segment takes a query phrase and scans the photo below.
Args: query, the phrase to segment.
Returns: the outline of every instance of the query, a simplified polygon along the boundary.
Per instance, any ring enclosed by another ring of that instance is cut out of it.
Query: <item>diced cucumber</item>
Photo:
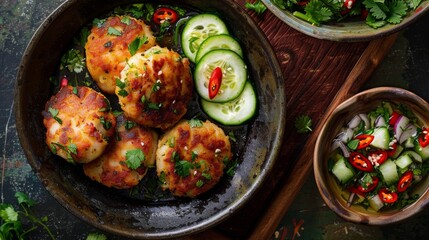
[[[239,97],[229,102],[221,103],[210,102],[203,99],[201,99],[201,105],[202,109],[208,116],[221,123],[225,125],[239,125],[247,121],[252,118],[255,114],[257,110],[257,99],[256,94],[250,82],[246,82],[244,89]]]
[[[410,160],[416,161],[421,163],[422,162],[422,158],[417,152],[410,150],[406,150],[408,151],[404,151],[402,155],[407,155],[412,159]]]
[[[242,58],[236,53],[230,50],[214,50],[204,55],[195,68],[194,75],[195,87],[198,94],[207,101],[216,102],[228,102],[238,97],[242,92],[247,80],[247,68]],[[213,71],[216,67],[220,67],[223,73],[219,93],[212,99],[209,98],[209,94],[208,87],[211,75]]]
[[[415,144],[414,150],[422,157],[422,160],[428,160],[429,158],[429,145],[425,147],[421,147],[421,145],[419,144]]]
[[[225,24],[218,16],[207,13],[194,15],[186,24],[183,30],[181,38],[181,45],[185,55],[191,60],[189,61],[195,62],[195,58],[200,46],[204,40],[211,36],[221,34],[228,34],[227,28]]]
[[[410,156],[411,155],[405,154],[400,155],[395,161],[394,161],[397,166],[401,169],[407,168],[413,161],[412,160]]]
[[[391,185],[398,181],[399,177],[397,171],[397,166],[392,160],[388,159],[382,165],[381,164],[379,169],[382,175],[384,180],[389,187]]]
[[[370,144],[371,146],[385,150],[388,150],[389,148],[390,138],[388,129],[385,127],[377,127],[379,128],[375,128],[373,134],[374,138],[372,142]]]
[[[354,175],[355,174],[353,170],[348,167],[345,162],[346,160],[345,158],[341,156],[335,163],[332,169],[332,172],[340,182],[341,183],[345,183],[352,179]]]
[[[368,200],[370,207],[376,211],[379,211],[384,205],[384,204],[378,195],[377,193],[376,195],[369,197]]]
[[[216,35],[208,37],[200,46],[195,58],[195,62],[198,63],[199,61],[204,55],[213,50],[220,49],[225,49],[230,50],[235,52],[241,57],[243,57],[243,55],[241,47],[239,43],[234,38],[227,34],[222,34],[220,35]]]

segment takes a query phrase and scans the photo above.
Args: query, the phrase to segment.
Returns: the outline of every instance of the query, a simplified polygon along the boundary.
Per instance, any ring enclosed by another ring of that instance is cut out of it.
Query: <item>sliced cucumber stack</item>
[[[191,60],[189,61],[195,62],[195,58],[198,51],[202,42],[210,36],[222,34],[228,34],[227,28],[223,21],[217,16],[212,14],[204,13],[206,14],[199,14],[194,16],[188,21],[183,30],[181,38],[181,43],[184,54]]]
[[[200,97],[202,110],[211,118],[225,125],[240,125],[253,117],[257,111],[257,97],[255,91],[252,86],[248,81],[247,67],[243,59],[243,52],[239,43],[230,35],[223,21],[218,17],[212,14],[200,14],[194,16],[188,21],[183,29],[181,43],[184,54],[193,62],[196,63],[193,76],[194,78],[196,91]]]
[[[245,63],[239,55],[230,50],[214,50],[204,55],[204,56],[197,65],[194,72],[194,79],[197,92],[204,100],[215,102],[227,102],[236,98],[241,94],[247,79],[247,71]],[[210,99],[208,87],[211,75],[213,71],[216,67],[220,67],[222,71],[222,81],[219,92],[213,99]]]
[[[239,43],[234,38],[227,34],[222,34],[220,35],[216,35],[208,37],[200,46],[200,47],[197,52],[195,60],[198,64],[199,61],[204,55],[213,50],[220,49],[227,49],[235,52],[241,57],[243,57],[243,55],[241,47]]]
[[[225,125],[239,125],[251,119],[255,115],[257,107],[257,99],[256,94],[253,87],[250,82],[246,82],[244,89],[240,95],[240,96],[233,100],[228,102],[222,103],[211,102],[203,99],[201,99],[201,106],[203,110],[208,116],[221,123]]]

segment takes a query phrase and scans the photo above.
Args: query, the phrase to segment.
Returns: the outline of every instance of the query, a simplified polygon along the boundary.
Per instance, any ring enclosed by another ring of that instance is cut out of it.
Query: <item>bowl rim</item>
[[[333,190],[325,180],[327,178],[332,177],[326,170],[325,166],[321,165],[326,162],[322,155],[322,141],[329,130],[327,128],[328,124],[333,117],[334,116],[346,110],[351,104],[356,103],[357,99],[368,94],[374,94],[374,95],[386,93],[394,94],[404,98],[411,99],[420,106],[424,106],[424,108],[429,109],[429,103],[415,93],[405,89],[397,87],[376,87],[358,93],[350,97],[338,105],[328,117],[328,120],[324,123],[316,141],[313,158],[313,171],[317,187],[320,194],[327,206],[339,216],[348,221],[351,222],[377,226],[381,226],[400,222],[422,211],[429,203],[427,200],[422,199],[422,196],[427,195],[429,190],[429,187],[426,188],[415,202],[401,209],[383,214],[378,215],[375,217],[369,213],[357,211],[349,211],[347,206],[344,206],[336,197],[331,194]]]
[[[81,220],[95,227],[108,232],[128,237],[149,239],[168,238],[178,237],[197,233],[212,227],[227,219],[240,208],[243,207],[264,183],[279,155],[283,140],[283,136],[286,117],[282,117],[272,121],[277,122],[278,128],[272,141],[272,150],[268,152],[260,172],[247,191],[224,209],[220,209],[217,213],[212,215],[210,218],[202,220],[195,224],[189,227],[161,232],[141,232],[139,236],[134,236],[127,235],[125,231],[105,224],[95,223],[89,217],[81,215],[81,212],[73,206],[69,205],[65,197],[61,196],[56,192],[52,192],[49,187],[45,186],[54,199],[68,211]],[[20,110],[24,108],[21,98],[22,93],[19,90],[23,80],[24,70],[24,66],[28,64],[28,56],[34,52],[37,44],[45,33],[52,21],[59,17],[80,0],[67,0],[59,5],[52,13],[48,15],[36,30],[24,51],[17,77],[15,88],[15,115],[16,119],[22,119],[23,114]],[[272,68],[274,79],[278,79],[282,83],[278,90],[282,90],[280,96],[276,96],[281,105],[279,116],[286,116],[286,96],[285,96],[283,76],[279,63],[272,46],[267,37],[256,23],[240,5],[235,0],[223,0],[235,8],[249,23],[253,23],[253,29],[263,43],[267,55],[265,57],[269,61]],[[40,180],[43,180],[38,170],[36,154],[30,149],[23,148],[26,158],[35,160],[28,161]],[[28,146],[29,142],[24,135],[25,124],[21,121],[17,121],[16,126],[20,142],[22,146]],[[128,4],[131,4],[140,1],[132,1]]]
[[[261,0],[264,4],[275,16],[294,29],[309,36],[323,40],[326,40],[342,42],[357,42],[368,41],[395,33],[407,27],[429,11],[429,2],[423,1],[417,9],[413,11],[415,13],[411,19],[409,16],[405,17],[401,23],[394,25],[387,25],[377,29],[373,29],[365,24],[360,25],[364,28],[358,29],[351,29],[353,30],[342,29],[338,26],[327,24],[321,24],[320,26],[316,26],[294,16],[292,13],[287,10],[283,10],[278,7],[270,0]]]

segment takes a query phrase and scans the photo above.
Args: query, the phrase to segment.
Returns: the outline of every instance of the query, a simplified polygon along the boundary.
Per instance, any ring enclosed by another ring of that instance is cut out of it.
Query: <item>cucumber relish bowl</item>
[[[313,159],[315,180],[320,194],[327,206],[339,216],[350,222],[372,225],[386,225],[400,222],[417,214],[427,207],[429,200],[429,179],[426,174],[420,175],[418,167],[427,166],[428,156],[425,147],[421,147],[419,141],[424,131],[424,127],[429,125],[429,105],[425,100],[408,90],[392,87],[378,87],[361,92],[349,98],[336,107],[323,126],[316,142]],[[392,112],[391,116],[402,116],[397,122],[394,117],[385,120],[374,116],[383,111],[379,109],[393,109],[384,112]],[[417,120],[418,124],[411,124],[411,118],[404,117],[407,111]],[[362,136],[371,136],[368,144],[360,145]],[[350,129],[354,129],[349,137],[343,138]],[[362,184],[366,176],[370,177],[370,181]],[[359,144],[352,146],[356,138]],[[360,133],[352,134],[361,127]],[[375,153],[381,157],[373,159]],[[385,135],[379,134],[381,128]],[[415,129],[422,127],[420,132]],[[400,111],[394,110],[399,106]],[[401,127],[401,123],[408,127]],[[345,144],[337,143],[341,141]],[[407,130],[409,125],[411,129]]]

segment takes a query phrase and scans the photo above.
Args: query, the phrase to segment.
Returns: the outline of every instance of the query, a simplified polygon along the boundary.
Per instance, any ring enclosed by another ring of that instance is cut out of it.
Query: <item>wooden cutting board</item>
[[[286,123],[283,144],[279,157],[270,175],[262,187],[248,203],[231,217],[211,230],[189,237],[189,239],[269,239],[308,176],[312,173],[312,160],[314,145],[319,131],[332,110],[336,106],[345,99],[358,92],[387,53],[397,38],[397,34],[368,42],[349,43],[321,40],[306,36],[286,25],[267,10],[262,16],[258,16],[249,10],[248,12],[266,35],[274,50],[283,72],[287,102],[286,115]],[[307,115],[311,117],[313,122],[313,131],[308,134],[298,134],[294,127],[294,120],[300,115]],[[239,4],[244,5],[245,0],[236,0]]]

